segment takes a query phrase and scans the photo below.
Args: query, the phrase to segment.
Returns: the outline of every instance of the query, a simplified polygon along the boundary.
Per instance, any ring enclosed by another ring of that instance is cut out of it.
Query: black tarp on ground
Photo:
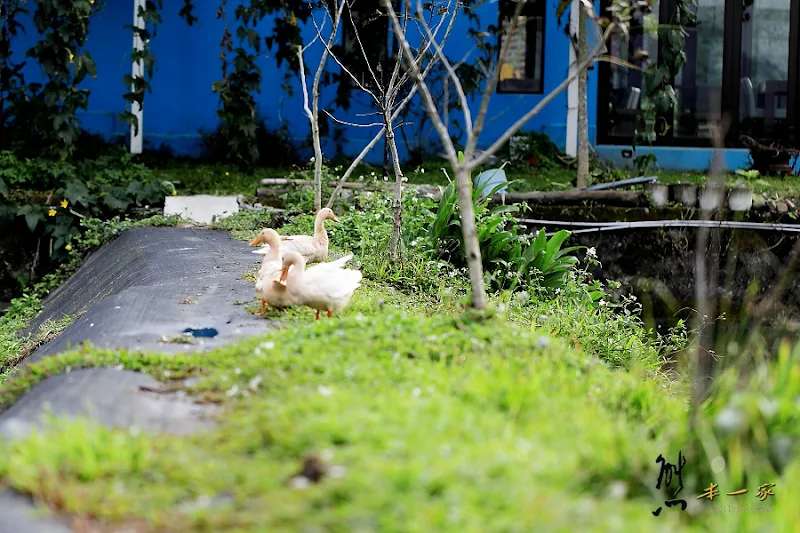
[[[240,277],[257,266],[262,256],[251,254],[252,248],[222,232],[194,229],[162,228],[140,228],[127,231],[114,241],[89,256],[77,273],[45,300],[42,313],[29,329],[34,332],[46,319],[57,320],[64,316],[84,314],[62,332],[59,337],[38,348],[23,364],[64,351],[85,341],[99,347],[137,349],[170,353],[189,350],[204,350],[267,331],[269,322],[249,314],[239,302],[251,302],[254,296],[254,284]],[[144,391],[140,388],[158,388],[157,381],[147,376],[115,369],[86,369],[46,379],[27,392],[15,405],[0,415],[0,437],[13,437],[34,428],[49,404],[55,414],[66,417],[87,415],[110,427],[137,427],[143,430],[185,433],[208,427],[210,410],[193,404],[185,398]],[[53,518],[37,517],[29,500],[9,492],[0,492],[0,533],[37,533],[69,531]],[[187,328],[215,328],[219,334],[196,345],[161,343],[162,336],[177,337]]]
[[[86,312],[57,338],[36,350],[28,360],[34,361],[44,356],[67,350],[86,340],[99,347],[141,349],[170,353],[180,351],[206,349],[224,344],[239,336],[250,336],[265,331],[268,322],[252,315],[234,302],[251,302],[254,296],[254,284],[241,278],[243,274],[257,267],[262,256],[251,253],[253,249],[243,242],[234,240],[225,232],[194,229],[164,228],[136,228],[126,232],[114,241],[91,255],[74,276],[45,300],[43,312],[31,326],[34,331],[43,321]],[[215,328],[219,335],[194,345],[161,343],[161,338],[179,336],[185,328]]]

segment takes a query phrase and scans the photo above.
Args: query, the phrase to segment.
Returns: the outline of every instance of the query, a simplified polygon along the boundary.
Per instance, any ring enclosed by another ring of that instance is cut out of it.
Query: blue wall
[[[195,2],[199,22],[190,27],[178,17],[176,6],[171,5],[162,13],[163,21],[150,45],[156,58],[156,71],[144,104],[144,135],[146,146],[155,147],[165,144],[182,154],[196,155],[200,147],[200,130],[213,130],[217,125],[218,96],[212,92],[212,83],[220,78],[219,42],[224,29],[224,22],[214,17],[220,2],[216,0],[199,0]],[[94,132],[109,136],[127,135],[127,128],[114,117],[125,107],[123,75],[130,72],[131,31],[123,29],[133,18],[132,1],[107,2],[101,13],[92,20],[87,48],[96,61],[98,76],[85,82],[85,87],[91,90],[89,110],[80,114],[84,127]],[[310,128],[304,114],[299,80],[295,79],[291,97],[281,86],[283,73],[266,50],[259,61],[263,75],[261,94],[257,96],[258,109],[273,127],[285,121],[294,137],[302,142],[307,136]],[[567,75],[569,52],[568,38],[554,17],[556,0],[548,0],[545,33],[545,94],[560,83]],[[538,95],[494,94],[491,101],[488,120],[481,138],[481,145],[487,145],[518,118],[520,113],[536,104],[542,97]],[[545,132],[563,149],[565,142],[567,96],[565,90],[524,128]],[[453,57],[462,57],[472,46],[472,41],[462,37],[469,23],[462,16],[447,44],[446,51]],[[345,153],[358,153],[377,130],[351,127],[346,129]],[[337,112],[337,117],[345,120],[365,122],[355,114],[371,110],[361,94],[348,112]],[[497,24],[497,2],[487,2],[478,11],[482,25]],[[36,33],[29,23],[27,34],[14,43],[16,53],[21,56],[37,40]],[[589,86],[589,124],[595,125],[596,71],[591,71]],[[306,61],[313,69],[322,49],[319,44],[307,53]],[[40,77],[38,65],[30,60],[25,73],[30,81]],[[323,93],[321,105],[332,100],[334,95],[332,87]],[[271,22],[266,21],[260,29],[263,35],[271,31]],[[382,158],[382,150],[376,147],[370,160]],[[303,30],[309,38],[315,33],[312,25]],[[325,151],[332,156],[332,146],[328,144]],[[329,69],[338,68],[329,60]],[[594,139],[594,127],[589,136]]]

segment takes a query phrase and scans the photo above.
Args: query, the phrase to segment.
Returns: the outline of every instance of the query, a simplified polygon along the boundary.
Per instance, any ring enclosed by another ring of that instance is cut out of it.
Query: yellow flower
[[[56,210],[51,208],[48,212],[48,216],[52,216],[51,217],[56,215]]]
[[[176,196],[177,194],[176,190],[173,190],[172,192],[172,196]]]
[[[226,171],[225,174],[227,176],[229,176],[229,172]]]
[[[69,61],[72,62],[74,58],[74,57],[73,53],[69,52]]]
[[[68,201],[65,199],[61,201],[60,204],[62,208],[67,208],[68,204]]]
[[[72,247],[71,244],[67,244],[65,247],[66,250],[69,251],[73,248]]]

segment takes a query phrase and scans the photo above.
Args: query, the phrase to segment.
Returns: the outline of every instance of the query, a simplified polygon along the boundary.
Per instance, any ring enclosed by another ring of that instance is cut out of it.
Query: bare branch
[[[362,124],[351,122],[341,120],[336,117],[326,110],[322,110],[326,115],[337,123],[343,125],[355,127],[365,128],[376,127],[383,127],[383,123],[377,123],[379,122],[368,124]]]
[[[382,0],[383,5],[390,18],[395,35],[406,59],[409,64],[409,71],[418,89],[432,121],[445,146],[447,157],[453,167],[458,166],[458,159],[452,141],[446,143],[444,139],[450,139],[446,126],[442,121],[435,103],[427,86],[418,65],[415,61],[409,44],[402,30],[397,14],[393,8],[390,0]],[[455,12],[459,9],[456,7]]]
[[[332,207],[336,197],[341,191],[344,184],[352,173],[358,166],[384,135],[385,129],[383,127],[362,150],[358,156],[353,160],[351,164],[340,179],[327,204],[327,207]]]
[[[482,164],[493,154],[498,150],[518,131],[530,120],[535,116],[576,78],[582,70],[588,67],[601,52],[604,47],[604,39],[583,62],[579,64],[575,72],[568,77],[547,95],[535,106],[521,117],[510,127],[488,148],[478,156],[467,162],[472,169]]]
[[[444,66],[451,78],[458,80],[457,73],[446,57],[443,50],[432,33],[428,24],[423,21],[420,24],[427,36],[430,44],[434,49],[439,60]],[[467,136],[471,139],[473,128],[472,118],[468,100],[461,84],[457,82],[454,86],[458,95],[465,121]],[[422,0],[417,0],[417,14],[420,19],[422,18]]]
[[[474,135],[469,135],[464,149],[465,160],[470,161],[485,123],[485,118],[488,112],[489,101],[498,83],[501,67],[505,61],[513,37],[517,30],[520,16],[525,3],[520,1],[515,8],[511,21],[511,26],[507,36],[503,41],[496,67],[492,70],[483,93],[475,124],[475,131]]]
[[[348,0],[342,0],[343,3],[347,3],[349,18],[354,31],[355,36],[363,57],[364,61],[375,84],[381,92],[382,96],[385,96],[383,89],[382,83],[378,81],[377,77],[369,61],[369,59],[360,37],[360,33],[357,29],[352,13],[352,3]]]
[[[343,63],[332,51],[332,43],[326,43],[323,39],[323,43],[325,46],[326,54],[333,58],[337,64],[353,81],[359,89],[371,96],[376,103],[380,103],[381,99],[371,91],[364,86],[358,79]],[[312,21],[319,36],[320,33],[320,29],[312,16]],[[345,3],[344,1],[338,6],[339,14],[341,14],[341,9],[344,7]],[[330,12],[328,10],[329,15],[330,17]]]

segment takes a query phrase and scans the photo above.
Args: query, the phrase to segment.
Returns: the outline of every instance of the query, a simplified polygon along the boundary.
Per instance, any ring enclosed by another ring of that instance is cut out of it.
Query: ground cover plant
[[[342,223],[329,228],[334,255],[352,251],[367,280],[340,318],[315,322],[303,309],[276,313],[281,326],[253,339],[207,353],[168,355],[83,348],[22,367],[0,389],[0,406],[7,407],[35,383],[55,373],[90,366],[118,366],[150,373],[170,388],[185,389],[200,400],[219,404],[224,410],[211,432],[183,438],[106,429],[85,420],[51,422],[42,435],[0,444],[0,480],[49,504],[52,509],[112,529],[127,525],[139,531],[295,531],[299,529],[410,531],[649,530],[662,531],[757,530],[790,531],[798,516],[791,499],[799,469],[796,457],[800,350],[784,342],[775,361],[746,376],[724,375],[690,431],[687,384],[683,377],[662,372],[663,362],[686,344],[685,330],[660,339],[646,335],[632,299],[613,300],[600,289],[596,305],[587,305],[585,263],[571,270],[558,294],[544,298],[535,289],[535,278],[523,291],[494,293],[488,313],[466,310],[466,272],[436,256],[425,230],[439,208],[431,201],[406,194],[402,266],[391,262],[386,249],[391,234],[392,200],[383,194],[363,194],[347,209],[338,206]],[[686,513],[662,505],[668,494],[655,488],[659,453],[674,463],[680,450],[687,459],[683,478]],[[269,212],[243,212],[216,224],[243,241],[274,220]],[[713,501],[695,498],[713,481],[722,493],[750,488],[740,499],[722,495],[735,511],[725,512]],[[310,455],[326,465],[327,474],[317,483],[294,476]],[[313,217],[303,213],[279,227],[282,234],[310,231]],[[776,482],[769,500],[756,499],[757,486]],[[770,511],[736,511],[745,505]]]

